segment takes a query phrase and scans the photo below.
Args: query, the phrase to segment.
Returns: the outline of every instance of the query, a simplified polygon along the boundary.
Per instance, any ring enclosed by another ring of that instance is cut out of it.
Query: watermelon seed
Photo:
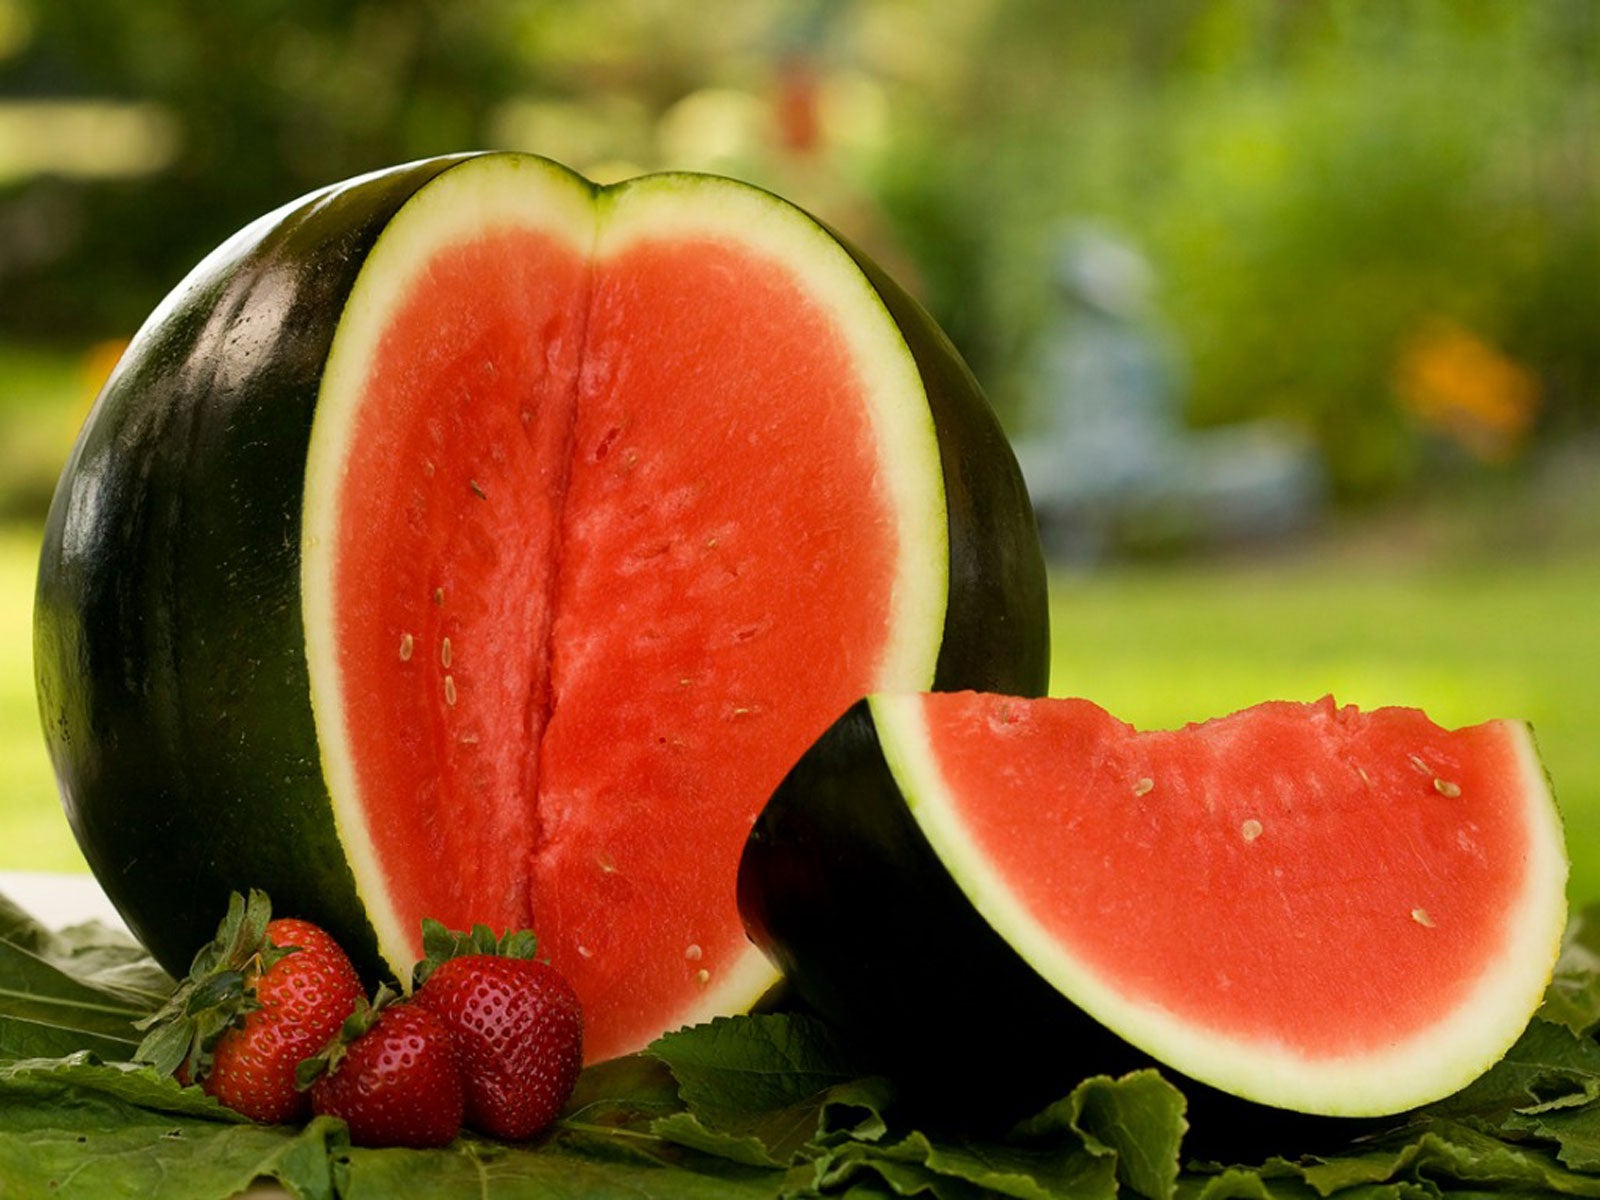
[[[719,543],[719,538],[715,536],[711,536],[706,539],[705,545],[707,549],[715,549]]]
[[[1436,791],[1441,795],[1448,798],[1458,798],[1461,794],[1461,787],[1454,782],[1435,777],[1433,781],[1433,785]]]
[[[1243,822],[1241,826],[1241,835],[1246,842],[1252,842],[1261,836],[1263,829],[1263,825],[1259,820],[1252,818]]]
[[[444,678],[444,694],[446,702],[449,706],[454,706],[457,699],[457,692],[455,683],[452,676],[447,674]]]
[[[442,587],[436,587],[432,594],[432,600],[435,605],[442,607],[444,602],[444,591]]]
[[[1419,907],[1411,909],[1411,918],[1420,925],[1426,928],[1434,928],[1435,924],[1431,917],[1425,909]]]
[[[710,974],[709,970],[702,968],[696,972],[696,979],[699,984],[706,985],[710,979]]]
[[[679,678],[678,686],[682,688],[686,688],[693,685],[693,679],[688,677]]]
[[[620,426],[612,426],[605,432],[593,451],[592,460],[598,463],[607,456],[614,442],[621,432]]]
[[[1133,787],[1133,795],[1142,797],[1150,793],[1154,789],[1154,780],[1148,777],[1144,777],[1137,780]]]
[[[434,463],[430,460],[424,460],[423,467],[423,472],[425,477],[432,478],[435,472],[435,468]]]
[[[468,480],[470,490],[480,499],[487,500],[487,493],[479,483],[474,479]]]
[[[446,668],[451,667],[453,657],[451,639],[447,636],[442,639],[441,649],[440,652],[442,665]]]
[[[592,950],[581,944],[577,946],[577,952],[579,956],[585,959],[592,958],[593,954]]]
[[[1358,775],[1364,784],[1369,788],[1372,786],[1372,782],[1365,768],[1361,766],[1357,766],[1356,770]]]
[[[613,861],[607,856],[602,855],[596,859],[598,865],[603,873],[608,874],[615,873],[617,869]]]
[[[690,961],[697,961],[701,959],[702,955],[702,948],[697,944],[690,944],[685,951],[685,957]]]
[[[413,636],[409,633],[403,633],[400,639],[399,648],[399,656],[402,661],[409,661],[412,657],[414,645],[414,641]]]
[[[1414,766],[1418,770],[1424,774],[1432,776],[1433,772],[1426,762],[1418,756],[1413,754],[1408,756],[1410,761]]]

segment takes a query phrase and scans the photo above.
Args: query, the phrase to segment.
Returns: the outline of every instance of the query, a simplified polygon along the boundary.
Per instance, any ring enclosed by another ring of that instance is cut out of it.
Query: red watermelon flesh
[[[849,701],[883,678],[928,677],[940,631],[923,628],[909,651],[892,646],[893,604],[902,602],[902,534],[865,366],[845,321],[782,254],[755,241],[634,230],[624,220],[597,248],[591,230],[537,215],[516,227],[450,239],[411,261],[359,371],[330,370],[350,423],[327,531],[335,705],[341,713],[347,777],[330,770],[343,837],[390,962],[417,955],[421,918],[531,928],[584,1000],[590,1060],[638,1048],[669,1023],[745,1005],[772,975],[744,938],[734,899],[737,859],[755,814],[788,767]]]
[[[965,693],[873,698],[872,707],[894,775],[919,826],[969,899],[1035,969],[1073,1001],[1131,1042],[1190,1075],[1254,1099],[1319,1112],[1390,1111],[1461,1086],[1504,1052],[1538,1006],[1564,926],[1566,863],[1560,823],[1525,725],[1511,720],[1446,731],[1417,710],[1273,702],[1181,730],[1139,732],[1084,699],[1023,700]]]

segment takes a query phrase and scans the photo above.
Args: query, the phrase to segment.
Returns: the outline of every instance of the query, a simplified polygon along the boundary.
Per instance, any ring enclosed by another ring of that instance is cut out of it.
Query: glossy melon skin
[[[310,707],[298,592],[302,470],[322,367],[340,310],[364,258],[389,218],[415,190],[451,163],[440,159],[339,185],[261,219],[204,260],[139,333],[99,398],[64,469],[46,525],[36,599],[35,666],[41,716],[69,821],[91,868],[132,929],[167,969],[180,976],[234,889],[265,888],[281,912],[314,916],[369,967],[376,947],[352,903],[352,885],[327,806]]]
[[[95,874],[137,935],[169,970],[181,971],[209,934],[230,890],[261,886],[282,910],[328,926],[370,976],[386,973],[334,826],[308,692],[300,587],[301,510],[306,454],[327,352],[354,280],[379,233],[410,196],[462,157],[406,165],[317,193],[253,224],[199,266],[142,329],[92,412],[60,483],[47,527],[36,605],[35,658],[41,715],[69,820]],[[934,685],[1042,693],[1049,670],[1044,570],[1026,493],[999,428],[967,371],[925,314],[874,268],[871,281],[899,322],[924,380],[946,474],[951,589]]]

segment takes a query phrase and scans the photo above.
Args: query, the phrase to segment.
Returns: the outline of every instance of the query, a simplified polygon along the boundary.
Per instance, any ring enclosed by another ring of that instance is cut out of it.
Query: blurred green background
[[[1408,2],[941,0],[515,2],[234,0],[0,0],[0,868],[81,868],[56,800],[32,698],[28,614],[40,523],[60,464],[101,380],[144,315],[212,245],[256,215],[323,183],[413,157],[482,146],[540,151],[603,181],[668,166],[731,173],[791,196],[867,247],[935,312],[1019,436],[1049,423],[1053,398],[1037,366],[1065,317],[1057,272],[1063,230],[1093,226],[1135,250],[1153,283],[1148,323],[1176,350],[1175,424],[1187,431],[1270,418],[1306,435],[1326,486],[1314,517],[1270,539],[1219,537],[1161,520],[1119,523],[1092,559],[1060,564],[1053,577],[1057,691],[1088,695],[1137,724],[1176,725],[1274,696],[1420,705],[1452,725],[1508,714],[1533,720],[1569,824],[1577,899],[1600,898],[1600,631],[1600,7],[1587,0]]]

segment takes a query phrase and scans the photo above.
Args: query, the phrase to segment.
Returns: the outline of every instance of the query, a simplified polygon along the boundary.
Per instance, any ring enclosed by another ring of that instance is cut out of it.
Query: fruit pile
[[[256,889],[246,898],[235,893],[214,939],[197,954],[190,972],[162,1009],[142,1024],[148,1031],[137,1058],[202,1088],[231,1109],[262,1123],[295,1123],[315,1114],[343,1118],[355,1146],[438,1147],[452,1142],[464,1127],[504,1140],[530,1139],[555,1121],[572,1090],[582,1063],[582,1016],[578,999],[560,973],[534,957],[537,943],[527,930],[496,936],[483,925],[461,934],[430,921],[423,938],[428,957],[416,965],[412,994],[404,999],[385,983],[370,1001],[347,954],[324,930],[302,919],[272,918],[268,896]]]

